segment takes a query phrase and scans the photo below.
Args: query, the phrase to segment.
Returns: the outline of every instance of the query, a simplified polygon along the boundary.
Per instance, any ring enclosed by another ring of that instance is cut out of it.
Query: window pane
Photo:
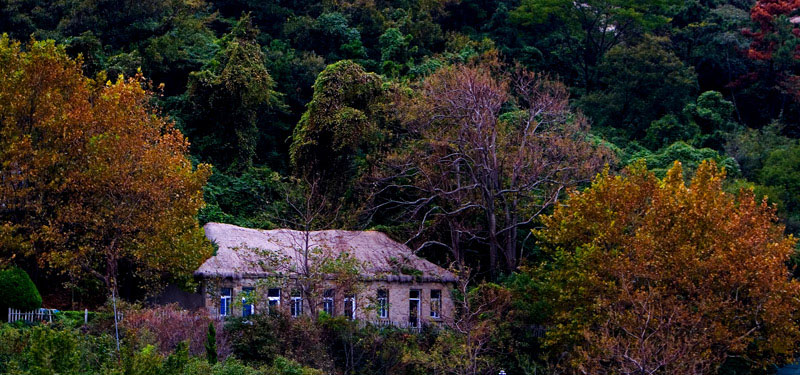
[[[280,289],[278,288],[271,288],[269,289],[268,290],[268,306],[276,306],[280,305]]]
[[[388,290],[377,290],[378,310],[378,314],[379,318],[388,318]]]
[[[323,298],[323,311],[328,314],[332,316],[334,315],[334,294],[335,294],[333,289],[329,289],[324,291]]]
[[[411,299],[409,302],[409,325],[412,327],[417,327],[419,323],[419,309],[420,305],[419,300]]]
[[[292,302],[291,307],[291,315],[294,317],[300,316],[302,313],[303,305],[303,301],[299,291],[293,291],[291,299]]]
[[[409,295],[409,325],[412,327],[419,327],[420,303],[420,290],[416,289],[411,289]]]
[[[228,316],[230,313],[230,304],[232,293],[232,288],[221,288],[220,299],[220,316]]]
[[[349,319],[355,319],[355,314],[356,306],[355,295],[347,295],[344,299],[344,315]]]
[[[254,306],[252,302],[254,298],[254,294],[255,290],[251,287],[243,287],[242,290],[242,316],[247,317],[254,314]]]
[[[291,315],[294,317],[298,317],[302,314],[303,302],[301,297],[292,297],[291,311]]]
[[[441,290],[431,290],[431,304],[430,313],[431,317],[436,318],[440,318],[441,308]]]

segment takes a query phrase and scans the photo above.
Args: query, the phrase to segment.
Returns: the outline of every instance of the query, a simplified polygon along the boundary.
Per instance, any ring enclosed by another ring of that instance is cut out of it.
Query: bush
[[[273,365],[269,367],[267,373],[275,375],[322,375],[323,371],[303,366],[296,362],[280,356],[273,361]]]
[[[87,362],[83,355],[84,344],[88,342],[73,330],[57,330],[44,325],[37,325],[30,328],[15,328],[9,325],[3,325],[0,329],[0,373],[12,373],[16,371],[29,374],[70,374],[79,372],[80,367]]]
[[[248,366],[244,364],[240,361],[234,358],[229,358],[223,362],[219,362],[212,367],[212,375],[258,375],[263,373],[256,369]]]
[[[76,349],[78,345],[78,336],[72,331],[66,331],[54,330],[44,326],[36,326],[31,329],[30,341],[29,345],[26,349],[29,359],[30,372],[33,374],[48,374],[52,373],[63,374],[73,373],[77,371],[79,364],[79,360]]]
[[[123,375],[248,375],[265,374],[265,372],[235,359],[231,358],[211,366],[204,358],[189,355],[188,341],[179,342],[171,353],[161,354],[157,346],[147,343],[148,338],[131,337],[125,342],[121,352],[121,362],[116,350],[114,338],[108,334],[95,335],[73,329],[59,328],[55,325],[42,324],[31,327],[16,328],[8,324],[0,324],[0,374],[17,374],[34,375],[43,374],[80,374],[91,375],[110,374]],[[317,375],[322,374],[289,361],[284,361],[274,374],[279,375]]]
[[[323,341],[326,335],[321,326],[308,317],[292,318],[284,313],[275,313],[271,314],[259,314],[248,318],[247,322],[240,318],[236,319],[229,319],[224,330],[230,334],[233,353],[236,357],[249,363],[254,363],[262,365],[270,365],[277,357],[281,356],[298,362],[303,365],[326,370],[333,373],[333,360],[328,352],[328,343]]]
[[[131,375],[150,375],[161,374],[163,371],[163,359],[159,354],[156,348],[152,345],[148,345],[126,358],[125,365],[125,373]]]
[[[8,308],[13,308],[27,311],[40,308],[42,304],[42,299],[38,290],[26,272],[20,268],[14,267],[0,271],[0,308],[2,308],[0,315],[6,316]]]
[[[231,352],[226,331],[222,329],[221,323],[210,318],[206,310],[189,311],[183,310],[174,305],[170,305],[144,309],[127,311],[122,322],[124,337],[152,337],[157,348],[162,355],[170,353],[182,342],[187,341],[190,355],[205,357],[208,327],[211,322],[215,325],[217,350],[220,360],[226,358]]]
[[[88,323],[95,322],[98,318],[99,314],[97,312],[89,311],[88,314],[83,311],[60,311],[55,314],[55,319],[53,319],[62,325],[62,326],[70,328],[78,328],[84,325],[84,319],[87,319]]]

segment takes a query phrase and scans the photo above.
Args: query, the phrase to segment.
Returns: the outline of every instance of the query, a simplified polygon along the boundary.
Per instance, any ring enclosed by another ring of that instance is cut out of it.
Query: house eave
[[[420,275],[422,276],[389,274],[387,275],[379,275],[363,276],[359,278],[362,282],[378,282],[401,283],[454,283],[458,281],[455,277],[444,277]],[[195,277],[201,279],[229,279],[233,280],[250,279],[264,279],[274,277],[281,277],[296,278],[296,275],[285,275],[263,272],[233,272],[215,271],[211,272],[201,271],[196,271],[194,274]],[[330,276],[329,280],[335,279]]]

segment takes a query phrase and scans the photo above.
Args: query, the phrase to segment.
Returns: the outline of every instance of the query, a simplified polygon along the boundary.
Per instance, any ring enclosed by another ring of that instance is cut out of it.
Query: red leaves
[[[759,0],[751,10],[751,19],[758,27],[758,31],[746,30],[742,32],[753,39],[750,48],[746,51],[749,58],[757,60],[770,60],[773,56],[773,52],[783,43],[777,35],[780,26],[778,22],[780,18],[791,24],[791,32],[796,38],[800,32],[797,26],[799,19],[798,20],[796,12],[800,7],[800,1],[796,0]],[[800,57],[800,50],[794,54],[796,58]]]

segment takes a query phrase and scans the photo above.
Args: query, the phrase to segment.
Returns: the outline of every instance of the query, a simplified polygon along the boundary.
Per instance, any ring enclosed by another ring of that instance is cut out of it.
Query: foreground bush
[[[143,344],[141,338],[133,338],[123,342],[121,353],[117,353],[115,340],[110,334],[96,336],[71,329],[61,329],[46,325],[38,325],[27,328],[17,328],[7,324],[0,324],[0,374],[38,375],[43,374],[68,374],[103,375],[107,374],[142,375],[306,375],[323,375],[321,371],[303,366],[296,362],[283,357],[276,357],[271,366],[253,366],[231,357],[213,365],[208,363],[204,358],[190,355],[187,342],[180,342],[168,353],[161,353],[157,347],[151,344]]]
[[[136,337],[147,337],[161,354],[171,353],[181,342],[188,342],[188,352],[194,356],[204,356],[207,330],[210,323],[215,325],[216,331],[217,354],[220,359],[226,358],[231,352],[228,336],[220,321],[210,318],[206,310],[186,311],[175,305],[169,305],[145,309],[135,310],[127,312],[123,321],[122,325],[125,336]]]
[[[434,348],[441,333],[439,329],[429,327],[417,332],[391,327],[380,327],[348,320],[343,316],[331,317],[323,314],[316,320],[307,317],[292,318],[282,313],[254,315],[247,320],[233,319],[228,321],[226,328],[230,335],[233,354],[249,363],[266,365],[276,369],[285,368],[287,363],[296,362],[308,368],[321,369],[324,373],[367,374],[435,374],[454,373],[455,367],[442,366],[441,361],[433,366],[429,353],[435,352],[444,357],[449,356]],[[453,332],[449,337],[463,345],[463,336]]]
[[[60,330],[43,325],[39,325],[28,328],[16,328],[5,324],[0,326],[0,373],[43,374],[109,373],[115,363],[115,344],[113,338],[109,335],[98,336],[82,334],[77,331],[68,329]]]

